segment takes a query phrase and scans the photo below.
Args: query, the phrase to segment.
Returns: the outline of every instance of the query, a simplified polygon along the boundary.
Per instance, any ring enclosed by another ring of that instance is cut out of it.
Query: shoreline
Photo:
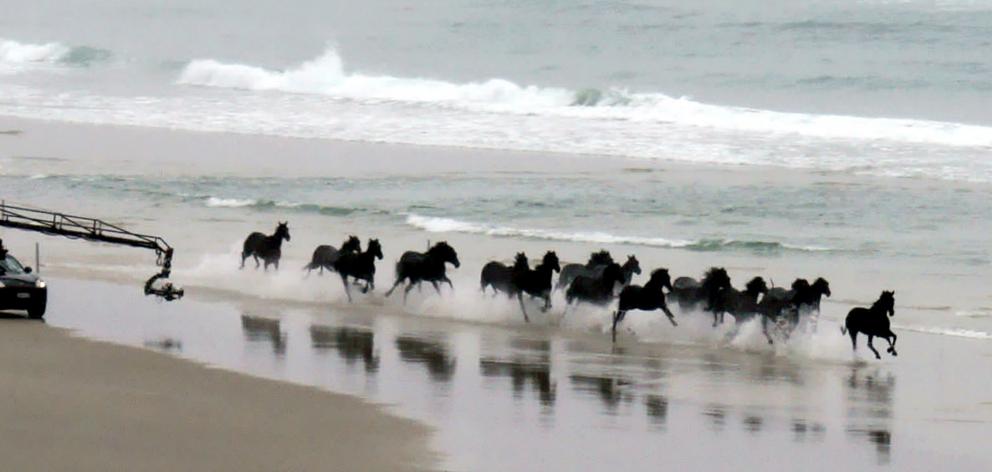
[[[0,374],[4,388],[1,454],[10,469],[83,470],[137,469],[146,470],[202,469],[219,470],[318,470],[332,463],[346,470],[431,470],[437,458],[427,444],[430,428],[418,422],[395,416],[360,398],[293,383],[267,379],[244,372],[211,367],[200,362],[144,348],[97,340],[73,331],[15,317],[0,318],[0,354],[4,359]],[[380,448],[388,448],[392,454],[380,454]]]

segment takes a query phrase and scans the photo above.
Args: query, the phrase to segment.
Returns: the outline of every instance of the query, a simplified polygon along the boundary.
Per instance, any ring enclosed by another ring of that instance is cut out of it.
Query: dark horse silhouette
[[[849,334],[852,342],[852,349],[856,351],[856,341],[857,333],[861,332],[868,336],[867,344],[878,359],[882,359],[872,343],[874,337],[884,338],[889,344],[887,352],[897,357],[895,346],[897,336],[890,329],[889,316],[894,316],[894,291],[883,291],[878,299],[870,308],[858,307],[851,309],[845,320],[845,326],[841,328],[842,334]]]
[[[522,296],[525,293],[533,297],[545,299],[542,311],[546,311],[551,308],[552,274],[561,270],[558,257],[554,251],[547,251],[541,263],[531,270],[527,265],[525,256],[522,264],[518,261],[512,269],[511,278],[511,285],[516,293],[525,321],[529,322],[529,318],[525,309]]]
[[[787,339],[800,323],[801,315],[810,314],[815,310],[818,314],[821,299],[824,295],[829,297],[831,294],[828,281],[820,277],[811,286],[806,279],[798,278],[792,283],[790,291],[780,287],[770,288],[759,306],[761,312],[764,316],[763,327],[770,321],[774,322],[777,330]]]
[[[283,240],[290,241],[290,236],[288,226],[288,222],[279,222],[274,234],[269,236],[259,232],[254,232],[249,235],[244,242],[242,255],[241,268],[244,268],[245,260],[249,257],[253,257],[256,263],[256,268],[259,268],[259,257],[264,261],[264,267],[265,271],[271,263],[277,271],[281,255],[281,245]]]
[[[566,291],[566,302],[571,305],[574,302],[584,302],[597,305],[604,305],[612,301],[614,294],[614,288],[616,284],[622,282],[623,278],[621,267],[617,263],[613,263],[606,266],[599,277],[580,275],[573,280]]]
[[[667,305],[663,288],[672,288],[668,269],[660,268],[652,272],[649,280],[644,286],[628,285],[620,292],[618,310],[613,314],[612,330],[612,340],[616,343],[616,332],[618,324],[623,320],[627,312],[631,310],[640,310],[649,311],[660,309],[664,312],[674,327],[678,325]]]
[[[728,339],[735,336],[744,322],[762,314],[759,298],[763,294],[767,294],[769,288],[762,277],[754,277],[747,283],[744,291],[740,291],[732,287],[726,290],[721,290],[719,295],[720,301],[718,305],[735,318],[735,326],[727,335]],[[772,339],[767,331],[766,319],[762,317],[762,325],[763,333],[771,345]]]
[[[438,294],[440,294],[439,282],[446,282],[453,290],[453,285],[446,275],[446,268],[445,263],[450,263],[457,269],[460,265],[457,254],[451,246],[442,241],[429,248],[425,254],[413,251],[408,251],[403,254],[396,265],[396,280],[394,284],[386,293],[387,298],[402,282],[407,281],[407,285],[404,291],[404,303],[409,292],[415,285],[419,286],[421,282],[428,281],[433,285]]]
[[[730,278],[724,268],[712,267],[705,273],[701,282],[689,277],[680,277],[675,280],[669,296],[679,304],[680,310],[685,311],[696,308],[702,305],[702,310],[714,313],[714,328],[722,321],[725,310],[722,291],[732,289]]]
[[[516,254],[514,266],[508,266],[500,262],[494,261],[488,262],[483,268],[480,277],[481,290],[485,293],[487,287],[492,287],[494,292],[494,296],[500,292],[506,293],[507,295],[512,297],[516,292],[515,288],[512,282],[512,275],[514,267],[521,264],[526,268],[530,268],[525,253],[521,252]]]
[[[348,237],[339,250],[330,245],[321,245],[316,248],[313,253],[311,262],[303,268],[309,272],[315,269],[319,269],[319,274],[322,274],[325,269],[330,271],[334,270],[334,264],[341,254],[351,252],[361,252],[360,241],[357,237],[352,235]]]
[[[347,279],[349,276],[355,279],[356,281],[361,280],[365,281],[365,287],[361,290],[364,294],[374,289],[375,259],[383,259],[380,243],[377,239],[370,239],[365,251],[360,253],[354,252],[339,253],[339,256],[335,262],[333,267],[339,274],[342,280],[349,302],[352,302],[349,286]]]
[[[556,288],[560,289],[568,287],[577,276],[582,275],[597,277],[601,273],[601,269],[610,264],[615,263],[609,252],[605,250],[601,250],[591,254],[589,259],[586,264],[580,264],[572,263],[564,265],[561,269]],[[590,271],[600,269],[600,273],[594,273]]]

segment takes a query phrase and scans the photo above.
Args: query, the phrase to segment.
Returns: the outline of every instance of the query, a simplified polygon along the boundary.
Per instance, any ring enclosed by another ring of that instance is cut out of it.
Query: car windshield
[[[24,273],[24,269],[20,262],[12,256],[7,255],[5,259],[0,259],[0,273],[20,274]]]

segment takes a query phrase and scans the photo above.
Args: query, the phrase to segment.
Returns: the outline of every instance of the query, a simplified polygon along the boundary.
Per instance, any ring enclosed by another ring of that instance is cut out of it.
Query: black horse
[[[886,351],[896,357],[895,345],[897,337],[890,329],[889,316],[894,316],[894,291],[883,291],[878,299],[870,308],[858,307],[851,309],[845,320],[845,326],[841,328],[842,334],[849,334],[852,342],[852,347],[856,352],[856,339],[858,331],[868,336],[867,345],[875,355],[877,360],[881,358],[878,352],[872,345],[873,337],[882,337],[890,344]]]
[[[242,255],[241,268],[244,268],[245,260],[249,257],[253,257],[256,263],[256,268],[259,268],[259,257],[264,261],[264,267],[265,271],[271,263],[277,271],[281,255],[281,245],[283,240],[290,241],[290,235],[288,227],[288,222],[279,222],[277,227],[273,235],[267,236],[259,232],[254,232],[249,235],[244,242]]]
[[[303,268],[309,273],[315,269],[319,269],[319,274],[322,274],[325,269],[330,271],[334,270],[334,264],[338,259],[341,254],[351,252],[361,252],[360,241],[357,237],[352,235],[348,237],[339,250],[330,245],[321,245],[316,248],[313,253],[311,262]]]
[[[770,288],[766,296],[767,300],[779,303],[794,304],[796,309],[804,311],[812,310],[819,311],[820,303],[823,296],[831,297],[831,293],[829,283],[821,277],[815,280],[813,284],[809,284],[807,280],[802,278],[798,278],[792,283],[790,291],[780,287]]]
[[[339,253],[339,256],[335,262],[333,267],[339,274],[342,280],[349,302],[352,301],[349,286],[347,279],[349,276],[355,279],[356,283],[359,280],[365,281],[365,287],[361,290],[364,294],[374,289],[375,259],[383,259],[380,243],[377,239],[370,239],[365,251],[360,253],[354,252]]]
[[[514,268],[520,265],[524,268],[529,269],[529,265],[525,253],[521,252],[516,254],[514,265],[508,266],[500,262],[494,261],[488,262],[483,268],[480,277],[481,290],[485,293],[487,287],[492,287],[494,292],[494,296],[500,292],[504,293],[511,297],[516,294],[516,290],[512,282],[513,272]]]
[[[558,257],[554,251],[548,251],[544,256],[541,263],[532,270],[527,265],[525,256],[522,264],[518,261],[511,270],[511,285],[516,294],[526,322],[530,322],[524,306],[522,297],[525,292],[532,297],[543,298],[545,303],[541,311],[546,311],[551,308],[552,274],[561,270]]]
[[[614,297],[614,289],[616,284],[622,282],[623,278],[623,274],[620,266],[615,263],[607,265],[599,277],[580,275],[573,280],[566,291],[566,302],[571,305],[574,302],[584,302],[597,305],[604,305],[610,302]]]
[[[701,305],[703,310],[714,313],[714,327],[722,321],[726,309],[723,305],[723,291],[732,289],[730,278],[724,268],[712,267],[705,273],[701,282],[689,277],[680,277],[675,280],[670,295],[679,305],[681,311],[685,311],[697,308]]]
[[[616,332],[618,324],[622,321],[629,310],[638,310],[651,311],[661,308],[674,327],[678,325],[667,305],[663,287],[671,291],[672,287],[669,274],[667,269],[661,268],[652,272],[649,280],[644,286],[628,285],[620,292],[618,310],[613,314],[612,331],[612,340],[616,343]]]
[[[396,265],[396,281],[386,294],[387,298],[402,282],[407,281],[407,285],[404,292],[404,302],[409,291],[416,285],[424,281],[429,281],[440,295],[440,290],[438,282],[447,282],[453,289],[453,285],[446,275],[446,268],[445,263],[450,263],[457,269],[460,265],[456,252],[450,245],[442,241],[429,248],[425,254],[413,251],[408,251],[403,254]]]
[[[744,322],[762,314],[759,299],[763,294],[767,295],[769,288],[762,277],[754,277],[746,284],[744,292],[733,288],[720,291],[720,306],[735,319],[735,326],[727,335],[728,339],[735,336]],[[763,333],[771,345],[772,339],[767,330],[766,318],[762,318],[762,327]]]
[[[556,285],[556,289],[560,289],[568,287],[577,276],[582,275],[596,277],[601,273],[592,273],[591,271],[604,268],[608,265],[615,263],[610,253],[604,249],[591,254],[589,259],[585,265],[575,263],[567,264],[561,268],[560,275]]]

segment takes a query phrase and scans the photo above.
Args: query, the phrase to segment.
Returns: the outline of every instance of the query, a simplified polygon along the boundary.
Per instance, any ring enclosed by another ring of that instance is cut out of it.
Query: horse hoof
[[[891,350],[893,351],[891,352],[894,357],[899,355],[897,353],[895,350]]]

